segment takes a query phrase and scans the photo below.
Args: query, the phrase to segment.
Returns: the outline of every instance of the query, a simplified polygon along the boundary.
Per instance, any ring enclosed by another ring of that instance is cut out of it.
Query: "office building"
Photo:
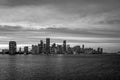
[[[50,54],[50,38],[46,38],[46,54]]]
[[[29,53],[28,46],[25,46],[24,49],[24,54],[28,54]]]
[[[42,40],[40,42],[40,54],[42,54],[44,49],[43,48],[43,44],[44,44]]]
[[[39,48],[35,45],[32,45],[32,54],[37,54],[37,48]]]
[[[64,40],[63,43],[63,52],[65,55],[66,51],[66,40]]]
[[[80,46],[74,46],[73,49],[74,54],[80,54],[81,49]]]
[[[56,54],[57,53],[56,50],[56,44],[54,42],[51,47],[51,51],[50,49],[51,53],[50,51],[51,54]]]
[[[10,41],[9,44],[9,53],[12,55],[16,53],[17,45],[15,41]]]
[[[63,54],[62,47],[62,45],[57,45],[57,54]]]

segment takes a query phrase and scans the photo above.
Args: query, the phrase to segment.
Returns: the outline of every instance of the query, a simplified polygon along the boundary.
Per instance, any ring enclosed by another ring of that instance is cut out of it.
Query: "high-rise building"
[[[29,50],[28,51],[28,46],[25,46],[24,49],[24,54],[28,54]]]
[[[38,43],[37,50],[37,54],[40,54],[40,49],[41,45],[39,44]]]
[[[101,48],[100,52],[101,50],[101,55],[103,52],[103,48]]]
[[[21,46],[19,49],[19,53],[23,52],[22,51]]]
[[[84,45],[82,45],[82,49],[84,50]]]
[[[32,54],[37,54],[37,47],[38,49],[37,45],[32,45]]]
[[[51,54],[56,54],[57,53],[56,50],[56,44],[54,42],[51,47],[51,51],[50,49],[51,53],[50,51]]]
[[[66,40],[64,40],[63,43],[63,53],[66,53]]]
[[[57,45],[57,54],[62,54],[63,53],[62,49],[62,45]]]
[[[69,46],[71,45],[67,45],[67,54],[73,54],[73,51],[71,47]]]
[[[16,53],[17,45],[15,41],[10,41],[9,44],[9,53],[12,55]]]
[[[102,54],[103,52],[103,48],[98,47],[97,52],[98,54]]]
[[[46,38],[46,54],[50,54],[50,38]]]
[[[80,46],[74,46],[73,48],[74,54],[80,54],[81,49]]]
[[[44,51],[43,46],[43,41],[41,39],[40,44],[40,54],[43,53],[43,49]]]
[[[43,54],[46,54],[46,44],[44,42],[43,47]]]

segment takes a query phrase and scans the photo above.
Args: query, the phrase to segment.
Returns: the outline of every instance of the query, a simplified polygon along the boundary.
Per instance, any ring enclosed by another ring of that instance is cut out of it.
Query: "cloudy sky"
[[[105,51],[110,52],[110,51],[114,52],[115,51],[120,50],[120,0],[0,0],[0,47],[7,46],[7,45],[10,40],[14,40],[17,41],[18,45],[33,44],[37,44],[41,39],[43,40],[47,37],[51,37],[51,42],[61,43],[65,38],[69,44],[74,45],[79,45],[84,44],[88,47],[95,47],[93,48],[99,47],[103,47]]]

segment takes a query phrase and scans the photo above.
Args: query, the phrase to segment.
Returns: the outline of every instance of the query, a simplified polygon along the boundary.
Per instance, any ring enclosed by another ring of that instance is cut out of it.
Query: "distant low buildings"
[[[103,52],[103,48],[98,47],[97,52],[97,54],[102,54]]]
[[[2,49],[2,54],[9,54],[9,50],[7,49]]]

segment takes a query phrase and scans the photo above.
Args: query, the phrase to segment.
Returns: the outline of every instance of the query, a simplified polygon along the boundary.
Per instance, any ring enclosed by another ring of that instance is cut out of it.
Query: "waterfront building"
[[[66,51],[66,40],[64,40],[63,43],[63,52],[65,55]]]
[[[86,52],[85,51],[85,47],[83,43],[82,48],[82,53]]]
[[[63,54],[62,47],[62,45],[57,45],[57,54]]]
[[[24,54],[28,54],[29,53],[28,46],[25,46],[24,49]]]
[[[56,48],[56,44],[54,42],[52,46],[51,47],[51,51],[50,49],[51,53],[50,51],[51,54],[56,54],[57,53],[56,50],[57,52]]]
[[[50,54],[50,38],[46,38],[46,54]]]
[[[18,52],[21,53],[22,53],[22,48],[20,47]]]
[[[8,54],[9,52],[9,50],[7,49],[2,49],[2,54]]]
[[[37,54],[37,46],[36,45],[32,45],[32,54]]]
[[[67,54],[73,54],[73,51],[71,47],[69,46],[71,45],[67,45]]]
[[[9,54],[13,55],[14,54],[16,53],[17,49],[17,45],[15,41],[10,41],[9,44]]]
[[[80,54],[81,50],[80,46],[74,46],[73,49],[74,54]]]

